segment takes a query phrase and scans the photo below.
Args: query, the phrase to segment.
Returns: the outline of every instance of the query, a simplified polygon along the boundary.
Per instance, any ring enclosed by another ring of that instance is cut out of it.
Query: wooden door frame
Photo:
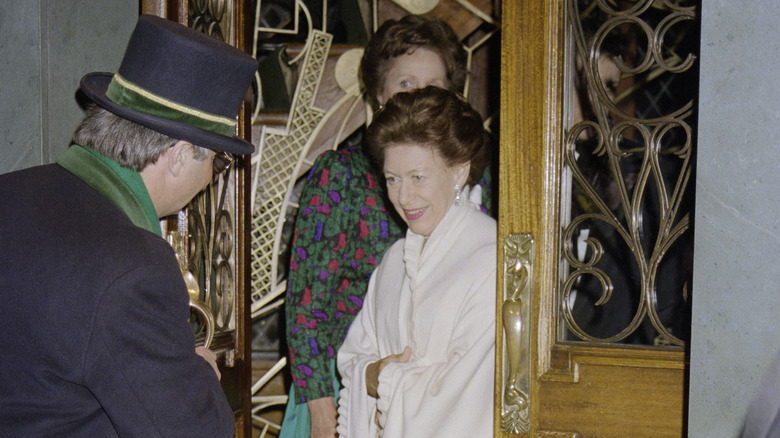
[[[498,268],[501,273],[505,257],[500,249],[509,234],[531,234],[535,242],[531,294],[530,393],[531,431],[526,436],[575,437],[573,433],[556,431],[554,426],[558,409],[571,408],[579,401],[566,399],[571,395],[568,390],[579,382],[582,365],[589,370],[623,367],[627,374],[617,374],[617,378],[634,379],[638,376],[647,376],[643,382],[629,381],[629,384],[653,385],[642,389],[648,393],[655,391],[669,404],[642,414],[668,416],[667,410],[674,413],[667,423],[657,425],[664,434],[682,436],[685,423],[687,357],[683,348],[636,348],[628,346],[561,342],[556,337],[559,313],[554,296],[558,291],[560,180],[563,121],[565,46],[565,0],[534,1],[530,0],[505,0],[502,4],[501,77],[499,192],[502,198],[499,204],[498,237],[499,241]],[[504,331],[500,316],[505,286],[503,276],[498,274],[497,302],[496,363],[494,402],[494,437],[519,436],[501,432],[502,381],[504,373]],[[577,416],[569,422],[604,419],[605,413],[622,400],[609,400],[625,392],[617,387],[598,387],[603,393],[598,402],[579,406]],[[625,425],[629,430],[637,419],[625,418]],[[624,418],[619,416],[604,421],[622,422]],[[511,193],[512,202],[505,202]]]

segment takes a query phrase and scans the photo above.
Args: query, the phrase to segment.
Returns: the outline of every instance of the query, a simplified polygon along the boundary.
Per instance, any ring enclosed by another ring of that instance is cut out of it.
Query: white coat
[[[340,438],[479,437],[492,436],[495,323],[496,263],[496,223],[469,201],[459,206],[453,205],[428,239],[410,232],[392,246],[372,276],[364,305],[349,330],[345,342],[338,352],[337,360],[344,387],[340,393],[338,430]],[[406,346],[411,346],[412,357],[407,363],[388,363],[379,376],[378,400],[366,394],[365,371],[367,365],[391,354],[402,353]],[[374,418],[377,408],[380,412],[381,431],[375,424]]]

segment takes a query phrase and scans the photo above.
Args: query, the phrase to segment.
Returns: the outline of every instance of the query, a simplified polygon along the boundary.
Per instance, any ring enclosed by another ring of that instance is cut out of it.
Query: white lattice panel
[[[287,207],[297,171],[305,154],[308,143],[327,112],[314,107],[315,98],[329,52],[332,35],[319,31],[313,31],[307,43],[307,53],[302,65],[287,127],[281,131],[263,127],[258,152],[253,159],[253,197],[251,225],[251,283],[252,315],[284,291],[285,285],[278,282],[278,249]]]

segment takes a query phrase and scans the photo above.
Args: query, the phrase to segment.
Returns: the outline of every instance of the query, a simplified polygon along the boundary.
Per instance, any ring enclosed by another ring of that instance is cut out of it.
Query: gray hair
[[[75,131],[72,141],[76,144],[90,148],[128,168],[138,171],[142,170],[148,165],[156,162],[160,155],[175,144],[179,140],[118,116],[94,104],[87,107],[87,114]],[[209,156],[208,150],[193,145],[194,157],[201,162]]]

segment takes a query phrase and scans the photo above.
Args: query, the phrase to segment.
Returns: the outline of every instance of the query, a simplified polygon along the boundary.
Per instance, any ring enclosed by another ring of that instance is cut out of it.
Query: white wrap
[[[481,212],[471,201],[457,207],[453,206],[426,242],[423,237],[410,232],[392,246],[372,276],[364,305],[351,327],[344,343],[338,352],[337,359],[344,386],[340,394],[338,431],[340,438],[462,437],[474,438],[492,435],[495,321],[496,265],[496,225],[494,220]],[[412,357],[408,363],[389,363],[380,374],[377,400],[366,394],[365,369],[367,365],[391,354],[401,353],[407,345],[411,347]],[[384,429],[380,432],[374,423],[375,409],[381,411],[380,422]]]

